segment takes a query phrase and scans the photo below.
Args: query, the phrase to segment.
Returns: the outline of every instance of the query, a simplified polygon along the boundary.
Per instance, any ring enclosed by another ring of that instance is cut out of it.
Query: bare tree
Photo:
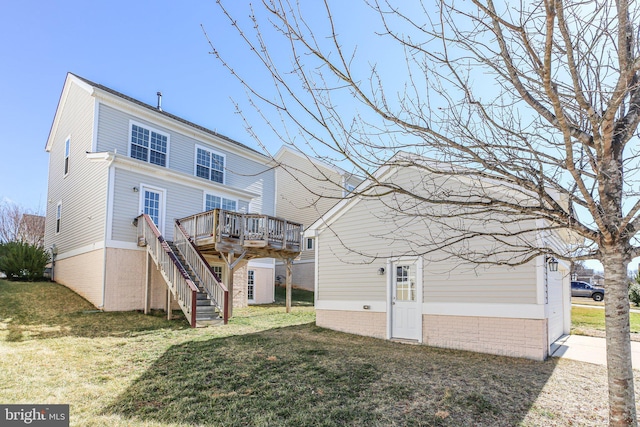
[[[27,243],[31,245],[42,247],[44,242],[45,217],[34,212],[28,210],[17,204],[4,201],[0,203],[0,242],[11,242],[15,241]]]
[[[450,230],[442,236],[412,236],[415,253],[425,253],[477,238],[487,239],[487,253],[464,252],[462,243],[451,253],[468,260],[491,261],[492,239],[512,247],[514,256],[493,261],[515,265],[549,253],[568,260],[599,259],[604,265],[607,288],[605,303],[610,425],[637,425],[629,333],[629,303],[626,273],[630,260],[639,255],[640,207],[638,125],[640,121],[640,61],[638,41],[640,4],[626,0],[585,2],[554,0],[512,3],[489,0],[423,2],[416,7],[383,0],[369,0],[359,19],[365,19],[378,38],[377,57],[359,52],[354,41],[340,39],[340,30],[355,14],[343,20],[325,1],[323,11],[305,9],[313,6],[281,0],[266,0],[243,21],[221,4],[221,9],[253,55],[237,67],[213,40],[213,52],[246,87],[252,104],[281,140],[340,162],[351,164],[355,172],[367,177],[372,184],[355,195],[364,197],[389,192],[414,202],[409,212],[424,212]],[[514,191],[487,192],[483,185],[443,191],[441,186],[425,182],[407,186],[379,180],[374,172],[400,150],[435,159],[438,166],[410,156],[392,157],[397,165],[419,168],[443,180],[462,176],[499,184]],[[544,241],[526,245],[511,232],[520,228],[503,226],[504,233],[451,225],[445,215],[470,217],[466,224],[482,225],[481,217],[511,218],[523,224],[533,220],[549,231],[567,230],[581,240],[565,251]],[[266,86],[259,70],[265,71],[270,85]],[[445,211],[426,206],[448,206]]]

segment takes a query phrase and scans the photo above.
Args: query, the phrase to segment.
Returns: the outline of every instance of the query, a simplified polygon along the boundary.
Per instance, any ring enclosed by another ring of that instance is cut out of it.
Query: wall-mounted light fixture
[[[546,255],[545,260],[549,269],[549,271],[554,272],[558,271],[558,267],[559,263],[557,259],[555,257],[551,256],[547,256]]]
[[[385,269],[382,267],[378,269],[377,272],[378,275],[384,275],[385,273]]]
[[[136,186],[135,185],[132,189],[134,193],[135,193],[139,192],[139,188]]]

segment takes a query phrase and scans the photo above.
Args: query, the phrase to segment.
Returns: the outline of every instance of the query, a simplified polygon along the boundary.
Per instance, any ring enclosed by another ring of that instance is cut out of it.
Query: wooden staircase
[[[212,300],[210,295],[207,293],[198,276],[186,261],[184,256],[173,242],[167,242],[170,247],[182,265],[191,279],[198,289],[196,296],[196,327],[200,327],[220,324],[224,323],[223,313],[221,313],[220,307]]]
[[[148,263],[152,261],[160,272],[168,287],[167,307],[172,299],[177,302],[192,327],[199,327],[228,322],[228,291],[217,276],[213,272],[195,246],[177,223],[175,229],[174,242],[166,241],[148,215],[144,214],[135,219],[138,229],[138,246],[147,247]],[[149,267],[147,273],[147,286],[145,300],[145,314],[150,310],[151,274]]]

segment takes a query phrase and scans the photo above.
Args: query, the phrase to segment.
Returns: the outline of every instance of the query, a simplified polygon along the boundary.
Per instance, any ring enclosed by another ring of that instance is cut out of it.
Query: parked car
[[[595,287],[589,283],[577,281],[571,281],[571,293],[572,297],[584,297],[593,298],[594,301],[602,301],[604,297],[605,292],[604,288]]]

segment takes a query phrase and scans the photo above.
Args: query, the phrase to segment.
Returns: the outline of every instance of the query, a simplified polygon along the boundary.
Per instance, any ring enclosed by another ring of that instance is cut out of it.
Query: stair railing
[[[194,282],[190,279],[188,274],[161,234],[151,218],[147,214],[143,214],[137,217],[138,241],[139,246],[146,246],[148,252],[158,267],[169,288],[179,304],[188,321],[192,327],[196,327],[197,293],[198,289]],[[168,311],[172,307],[167,307]]]
[[[197,248],[186,229],[182,225],[180,220],[175,220],[174,244],[183,256],[187,264],[189,265],[216,307],[222,315],[224,324],[228,324],[229,312],[229,291],[212,269],[208,262]]]

